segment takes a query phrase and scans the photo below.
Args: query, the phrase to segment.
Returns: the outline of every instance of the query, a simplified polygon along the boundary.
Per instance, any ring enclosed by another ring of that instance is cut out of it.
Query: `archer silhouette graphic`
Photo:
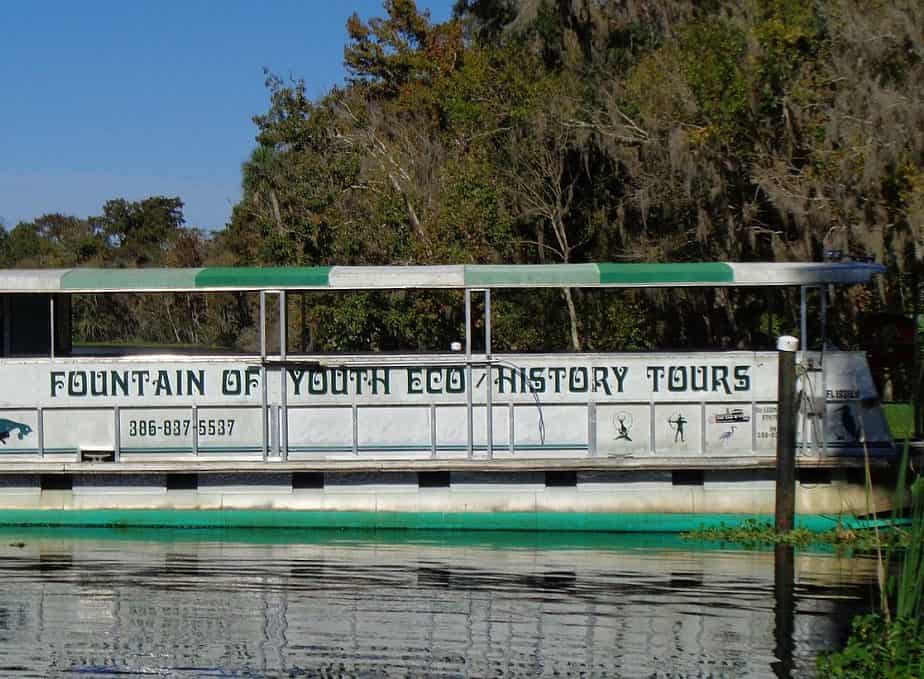
[[[668,419],[668,423],[675,432],[674,441],[684,443],[685,441],[685,426],[688,422],[688,419],[684,417],[681,413],[677,413],[675,417]]]

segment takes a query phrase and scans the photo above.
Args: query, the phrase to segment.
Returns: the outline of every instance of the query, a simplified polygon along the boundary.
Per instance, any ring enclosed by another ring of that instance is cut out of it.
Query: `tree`
[[[574,208],[582,188],[583,169],[580,162],[581,150],[572,131],[562,124],[562,107],[567,106],[566,98],[562,97],[551,101],[533,117],[528,127],[510,135],[510,162],[508,178],[515,194],[514,200],[521,205],[521,216],[534,219],[538,262],[545,262],[548,254],[552,254],[558,262],[571,263],[577,250],[589,238],[583,216]],[[581,349],[577,312],[571,288],[563,288],[562,293],[568,312],[571,346],[576,352]]]
[[[161,265],[171,240],[179,231],[185,222],[182,211],[183,203],[179,197],[154,196],[138,201],[127,201],[121,198],[108,201],[103,205],[103,215],[98,219],[100,228],[110,247],[109,254],[111,264],[118,266],[136,266]]]

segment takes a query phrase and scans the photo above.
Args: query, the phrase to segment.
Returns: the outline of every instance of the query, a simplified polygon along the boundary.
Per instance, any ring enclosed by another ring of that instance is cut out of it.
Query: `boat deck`
[[[364,459],[275,461],[241,460],[204,460],[192,459],[136,462],[90,462],[34,461],[0,462],[0,474],[95,473],[118,474],[169,473],[245,473],[312,472],[408,472],[431,471],[528,472],[556,470],[571,471],[761,470],[775,469],[776,459],[772,456],[738,456],[718,458],[695,457],[657,458],[624,457],[616,458],[579,458],[557,459],[552,458],[484,459]],[[797,468],[814,469],[855,469],[865,467],[864,457],[799,457],[796,461]],[[870,466],[880,469],[895,465],[895,457],[879,455],[870,457]],[[919,444],[917,456],[924,456],[924,444]]]

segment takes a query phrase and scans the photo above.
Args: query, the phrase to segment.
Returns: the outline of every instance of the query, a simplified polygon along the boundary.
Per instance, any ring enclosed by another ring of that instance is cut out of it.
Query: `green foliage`
[[[512,255],[511,240],[513,229],[510,216],[506,213],[502,195],[505,188],[500,186],[493,167],[487,159],[474,153],[447,163],[444,168],[442,200],[439,214],[434,223],[434,239],[438,245],[432,260],[439,263],[498,262],[509,261]]]
[[[882,408],[887,420],[890,431],[894,439],[904,439],[912,436],[914,431],[913,414],[913,407],[912,403],[883,403]]]
[[[706,125],[710,134],[714,134],[728,144],[746,144],[750,129],[750,106],[747,76],[743,67],[747,44],[744,32],[727,21],[717,18],[711,18],[690,24],[681,33],[678,41],[679,57],[686,80],[697,102],[702,123]]]
[[[728,525],[699,529],[682,535],[684,539],[691,540],[740,544],[749,547],[757,547],[783,544],[801,547],[828,545],[839,548],[866,551],[874,550],[883,546],[906,547],[911,544],[911,534],[899,528],[877,531],[870,529],[852,529],[840,526],[828,531],[818,532],[802,528],[798,528],[779,534],[772,524],[749,518],[740,524]]]
[[[409,291],[372,291],[350,293],[313,295],[306,322],[311,329],[311,350],[337,353],[363,351],[446,351],[449,347],[447,340],[458,340],[464,336],[464,324],[461,312],[461,294],[457,292],[426,294]]]
[[[817,55],[824,33],[823,19],[816,11],[816,5],[798,0],[760,0],[761,21],[754,27],[754,35],[761,49],[757,62],[757,76],[761,110],[764,115],[773,115],[780,111],[781,101],[801,65]]]
[[[50,265],[44,263],[52,258],[52,247],[40,235],[37,226],[33,223],[21,223],[12,229],[7,239],[8,252],[7,257],[11,263],[38,267]]]
[[[563,66],[564,56],[561,52],[564,38],[564,30],[558,10],[557,3],[550,0],[540,0],[538,9],[532,29],[536,34],[538,43],[541,47],[541,52],[546,65],[550,68],[555,69]]]
[[[479,42],[494,42],[498,40],[507,25],[514,21],[517,13],[516,0],[456,0],[453,9],[453,16],[466,19],[470,25],[470,31]]]
[[[103,207],[103,214],[99,221],[99,227],[103,236],[111,246],[109,263],[116,266],[131,266],[162,265],[169,239],[179,232],[184,223],[182,199],[157,196],[131,202],[121,199],[109,200]]]
[[[654,342],[655,332],[647,317],[647,310],[644,305],[637,301],[614,295],[609,291],[588,291],[584,296],[584,307],[589,311],[585,316],[583,326],[585,334],[589,339],[588,349],[600,352],[641,351],[649,351],[655,348]]]
[[[818,669],[821,676],[848,679],[867,679],[871,677],[892,678],[912,678],[924,676],[924,626],[920,619],[899,619],[889,623],[882,615],[872,614],[854,618],[851,624],[851,633],[847,646],[840,652],[819,656]]]
[[[843,677],[919,677],[924,675],[924,477],[918,477],[910,485],[910,530],[903,532],[903,540],[898,544],[881,541],[878,534],[875,548],[883,565],[879,575],[882,594],[879,613],[855,618],[852,622],[851,635],[845,648],[838,652],[820,657],[818,661],[819,670],[826,676]],[[910,466],[910,444],[906,441],[897,479],[895,503],[900,515],[906,507],[907,477]],[[890,570],[890,560],[896,555],[901,558],[898,577],[885,576]],[[894,616],[890,603],[894,601]]]
[[[899,619],[920,620],[924,619],[924,477],[920,477],[910,487],[911,505],[911,528],[907,546],[903,554],[899,578],[894,582],[896,601],[896,615]],[[903,506],[903,497],[899,496],[897,504]],[[906,442],[905,462],[907,460],[908,442]]]

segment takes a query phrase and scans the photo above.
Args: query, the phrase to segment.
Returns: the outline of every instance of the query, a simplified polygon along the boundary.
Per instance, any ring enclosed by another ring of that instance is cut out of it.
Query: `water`
[[[295,531],[19,531],[0,535],[0,676],[55,677],[167,676],[171,677],[392,676],[585,676],[664,677],[812,675],[817,652],[837,647],[845,636],[850,616],[873,602],[874,563],[870,559],[796,553],[793,612],[776,606],[773,552],[704,549],[667,536],[301,532]]]

